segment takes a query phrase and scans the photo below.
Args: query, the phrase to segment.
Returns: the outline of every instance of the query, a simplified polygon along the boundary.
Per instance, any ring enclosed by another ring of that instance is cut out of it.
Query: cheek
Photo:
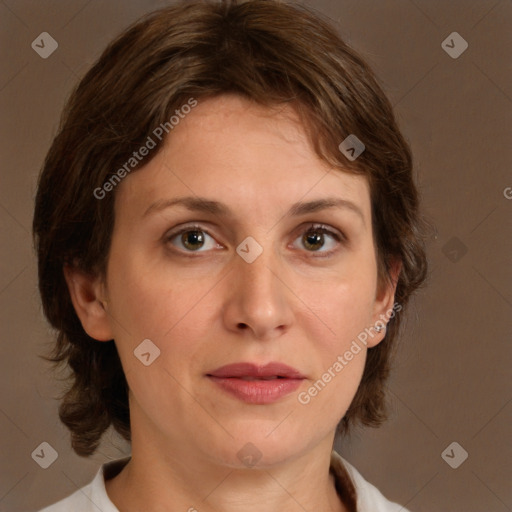
[[[314,282],[305,282],[301,290],[296,294],[301,297],[305,297],[304,301],[309,309],[309,328],[314,329],[317,340],[322,340],[323,348],[328,352],[340,350],[366,328],[371,325],[377,282],[376,268],[373,260],[369,257],[366,262],[363,258],[344,267],[335,275],[323,276],[321,280]]]
[[[132,253],[129,258],[116,257],[114,252],[109,265],[108,289],[113,308],[111,312],[111,323],[119,353],[127,376],[133,370],[137,370],[134,375],[141,370],[140,363],[134,356],[134,350],[146,339],[151,340],[160,351],[156,366],[163,367],[182,381],[188,381],[190,377],[187,371],[196,366],[196,361],[200,360],[203,345],[213,324],[214,308],[210,307],[212,303],[220,305],[220,297],[216,296],[215,286],[222,276],[198,278],[197,273],[190,272],[186,274],[153,262],[136,253]],[[181,363],[187,361],[186,365]]]
[[[297,399],[305,414],[312,418],[321,417],[329,428],[336,424],[345,414],[356,393],[362,377],[366,360],[367,347],[356,338],[370,323],[372,308],[373,287],[357,281],[348,280],[322,287],[324,292],[320,300],[314,302],[312,308],[317,316],[311,315],[307,318],[308,326],[304,328],[309,342],[304,353],[304,364],[308,364],[311,371],[311,379],[307,387],[298,394]]]
[[[305,353],[307,359],[304,364],[310,364],[313,371],[313,377],[309,387],[298,397],[300,403],[307,406],[312,414],[330,414],[332,421],[337,421],[349,406],[357,390],[365,366],[367,347],[357,338],[371,323],[376,285],[376,269],[371,258],[366,261],[359,260],[336,276],[308,285],[308,300],[302,321],[309,345]]]
[[[119,335],[124,337],[128,331],[133,339],[144,338],[151,338],[160,339],[164,333],[170,330],[200,300],[200,291],[191,279],[186,281],[180,277],[179,272],[170,272],[161,265],[150,258],[142,251],[132,250],[129,244],[121,240],[113,246],[109,264],[109,271],[107,284],[111,301],[115,308],[111,311],[114,320],[120,324],[117,329]],[[129,247],[130,253],[126,254]]]
[[[137,402],[141,404],[156,417],[161,414],[164,419],[168,417],[169,411],[164,413],[165,405],[173,395],[173,407],[184,414],[185,405],[189,407],[194,404],[186,397],[182,397],[183,389],[190,389],[193,375],[189,369],[195,368],[201,356],[205,335],[211,322],[205,321],[204,298],[208,291],[207,285],[191,280],[184,280],[177,277],[165,278],[154,267],[148,271],[146,265],[138,265],[134,259],[120,261],[115,271],[111,272],[109,282],[109,293],[114,308],[111,315],[116,344],[130,389]],[[159,355],[147,366],[135,355],[149,352],[151,361],[154,353]],[[151,340],[149,347],[139,351],[142,342],[147,339]]]

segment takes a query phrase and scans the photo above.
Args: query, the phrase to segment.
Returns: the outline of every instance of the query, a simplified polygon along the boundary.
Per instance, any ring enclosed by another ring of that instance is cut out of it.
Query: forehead
[[[231,206],[233,210],[263,219],[270,214],[269,208],[282,209],[293,203],[326,197],[338,196],[356,203],[366,217],[370,215],[369,188],[365,177],[333,168],[317,156],[296,111],[290,106],[267,108],[234,95],[225,95],[200,101],[197,106],[180,120],[167,137],[161,151],[146,165],[126,178],[119,186],[117,203],[129,203],[131,211],[139,212],[155,201],[164,201],[180,196],[200,196],[215,199]]]

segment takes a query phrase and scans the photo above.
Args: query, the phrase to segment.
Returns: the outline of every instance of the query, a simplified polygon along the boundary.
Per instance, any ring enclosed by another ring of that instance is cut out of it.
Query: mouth
[[[306,377],[296,369],[281,363],[274,362],[261,366],[250,363],[237,363],[224,366],[206,374],[208,378],[230,396],[249,404],[269,404],[277,401],[296,390]]]

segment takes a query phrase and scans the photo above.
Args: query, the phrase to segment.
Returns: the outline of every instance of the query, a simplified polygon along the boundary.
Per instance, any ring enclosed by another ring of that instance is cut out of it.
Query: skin
[[[115,222],[106,280],[67,268],[65,273],[74,305],[87,334],[100,341],[115,340],[128,382],[132,431],[132,460],[118,476],[106,483],[108,496],[122,512],[141,510],[256,511],[346,510],[336,492],[328,467],[336,426],[348,408],[360,382],[366,358],[365,346],[306,406],[298,401],[298,394],[308,389],[349,347],[356,336],[394,306],[394,281],[378,287],[376,255],[372,231],[369,185],[364,177],[333,169],[317,157],[291,106],[271,110],[231,94],[201,101],[173,130],[159,154],[141,169],[127,176],[116,189]],[[298,369],[307,377],[296,391],[268,405],[247,404],[221,390],[205,374],[223,365],[240,361],[260,363],[279,361]],[[180,205],[143,214],[155,203],[180,196],[200,196],[226,203],[233,216],[189,211]],[[292,204],[331,196],[351,201],[361,214],[350,208],[334,208],[294,217],[284,215]],[[169,238],[175,229],[196,223],[201,226],[204,242],[186,248],[180,235]],[[150,339],[160,350],[160,356],[146,367],[133,353],[143,339]],[[254,262],[248,263],[235,252],[238,245],[250,235],[264,250]],[[313,248],[304,239],[311,224],[320,223],[346,238],[340,242],[326,233]],[[256,446],[262,457],[254,467],[247,468],[236,454],[249,442]],[[384,331],[368,341],[369,348],[384,338]],[[330,257],[318,257],[333,249]]]

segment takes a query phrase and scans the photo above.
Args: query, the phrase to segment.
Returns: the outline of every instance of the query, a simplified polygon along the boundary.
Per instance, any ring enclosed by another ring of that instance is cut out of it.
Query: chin
[[[272,429],[265,428],[245,430],[240,429],[236,432],[232,432],[233,437],[224,437],[223,441],[210,445],[209,455],[213,457],[217,463],[233,468],[268,468],[284,462],[299,455],[307,446],[304,437],[298,438],[292,436],[284,429],[278,434],[276,427],[277,423],[273,423],[274,432],[268,436]],[[215,446],[214,450],[210,446]]]

